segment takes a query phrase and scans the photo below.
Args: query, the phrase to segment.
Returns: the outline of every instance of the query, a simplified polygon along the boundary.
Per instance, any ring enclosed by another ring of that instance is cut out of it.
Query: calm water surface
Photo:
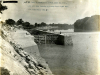
[[[71,34],[73,41],[73,46],[69,46],[53,45],[38,45],[41,56],[46,60],[50,68],[55,75],[100,75],[99,64],[99,55],[98,42],[99,34]]]

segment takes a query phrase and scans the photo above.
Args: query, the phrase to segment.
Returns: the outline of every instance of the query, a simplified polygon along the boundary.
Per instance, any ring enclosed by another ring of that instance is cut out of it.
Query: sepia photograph
[[[0,0],[0,75],[100,75],[100,0]]]

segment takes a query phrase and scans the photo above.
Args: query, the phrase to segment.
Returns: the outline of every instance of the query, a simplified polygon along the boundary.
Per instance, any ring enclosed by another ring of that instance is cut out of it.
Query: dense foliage
[[[43,22],[40,23],[42,24],[39,24],[35,23],[35,27],[37,27],[46,26],[47,24]]]
[[[17,22],[17,25],[22,25],[24,21],[21,19],[20,18]]]
[[[6,10],[7,8],[7,6],[3,6],[1,3],[1,0],[0,2],[0,12],[2,15],[2,11]]]
[[[12,25],[11,26],[15,24],[15,21],[12,19],[8,19],[4,22],[6,22],[6,24]]]
[[[100,24],[99,26],[100,20],[100,16],[98,15],[93,15],[95,16],[87,17],[86,17],[82,19],[77,20],[74,24],[74,31],[77,32],[77,31],[81,32],[84,31],[82,32],[87,31],[100,31],[100,26],[99,28]]]

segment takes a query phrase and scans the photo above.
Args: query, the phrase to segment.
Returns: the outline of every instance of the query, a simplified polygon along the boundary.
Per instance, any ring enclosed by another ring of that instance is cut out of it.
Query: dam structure
[[[73,45],[72,39],[71,36],[67,35],[60,34],[52,33],[44,31],[36,30],[34,30],[30,32],[32,36],[33,34],[34,38],[34,41],[38,44],[51,44],[64,45]]]

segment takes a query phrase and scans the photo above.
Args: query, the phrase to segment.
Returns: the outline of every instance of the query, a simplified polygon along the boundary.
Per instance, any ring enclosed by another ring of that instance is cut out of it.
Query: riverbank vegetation
[[[29,22],[22,20],[24,19],[19,19],[18,21],[12,20],[14,19],[9,19],[5,20],[5,23],[11,26],[14,26],[21,27],[27,30],[27,29],[34,30],[34,29],[37,30],[44,30],[42,31],[53,30],[51,31],[56,30],[63,30],[61,29],[65,30],[70,29],[74,29],[74,32],[89,32],[93,31],[91,32],[96,31],[100,31],[100,24],[99,26],[100,22],[100,17],[99,19],[100,15],[94,15],[90,17],[86,17],[82,19],[78,19],[73,25],[65,24],[57,24],[51,23],[53,24],[47,24],[44,22],[32,24]]]
[[[93,15],[95,16],[87,17],[86,17],[82,19],[78,19],[74,24],[74,32],[88,32],[93,31],[91,32],[96,31],[100,31],[100,15]]]

